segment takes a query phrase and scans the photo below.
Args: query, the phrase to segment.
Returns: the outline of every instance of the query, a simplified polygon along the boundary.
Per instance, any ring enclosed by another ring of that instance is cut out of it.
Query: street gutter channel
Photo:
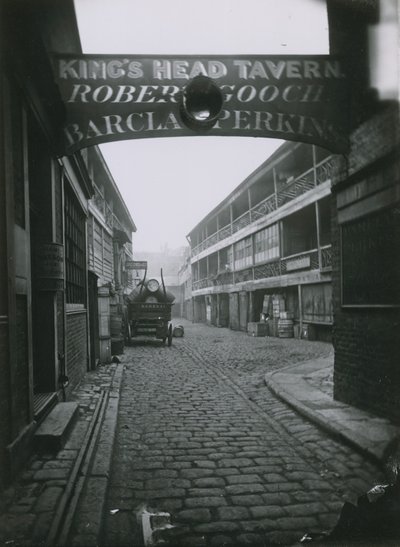
[[[97,404],[87,432],[62,497],[56,511],[45,545],[51,547],[55,545],[60,547],[66,545],[76,509],[80,497],[85,483],[92,460],[94,451],[98,440],[109,398],[109,391],[102,391]]]

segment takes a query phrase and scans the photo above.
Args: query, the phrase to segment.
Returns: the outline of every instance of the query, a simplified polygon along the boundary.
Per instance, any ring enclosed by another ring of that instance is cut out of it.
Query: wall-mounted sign
[[[65,153],[71,153],[78,149],[104,142],[139,138],[204,135],[268,137],[312,143],[325,147],[335,152],[345,152],[348,146],[346,125],[348,118],[345,74],[341,62],[330,56],[170,56],[143,57],[118,55],[59,55],[55,57],[56,78],[66,110],[65,139]],[[182,117],[182,103],[185,87],[199,75],[207,76],[222,95],[222,105],[216,122],[211,127],[198,130],[189,128]]]
[[[310,256],[306,256],[296,259],[288,260],[286,263],[286,269],[287,271],[291,271],[308,268],[310,267]]]
[[[146,270],[147,268],[147,261],[133,261],[127,260],[125,263],[125,269],[128,270]]]
[[[64,286],[64,246],[56,243],[39,244],[35,251],[35,281],[39,290],[63,290]]]

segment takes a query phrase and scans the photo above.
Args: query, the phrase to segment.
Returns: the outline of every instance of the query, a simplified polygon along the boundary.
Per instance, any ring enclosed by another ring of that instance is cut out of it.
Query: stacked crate
[[[278,323],[278,332],[280,338],[294,338],[294,331],[293,312],[281,311]]]
[[[278,325],[279,326],[280,313],[285,310],[285,298],[281,295],[273,295],[272,300],[272,309],[273,311],[272,318],[270,321],[270,335],[276,337],[280,336],[279,335]]]
[[[248,325],[248,330],[247,328],[248,335],[255,337],[263,337],[268,335],[268,323],[266,322],[249,322]]]

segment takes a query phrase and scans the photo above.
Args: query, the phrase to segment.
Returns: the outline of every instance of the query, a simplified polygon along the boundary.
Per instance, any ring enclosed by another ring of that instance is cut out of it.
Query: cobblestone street
[[[125,369],[120,401],[118,426],[106,510],[104,546],[141,545],[142,539],[137,515],[144,511],[170,513],[171,526],[162,532],[162,537],[173,546],[200,546],[293,544],[307,532],[329,530],[335,524],[344,501],[354,499],[382,479],[379,469],[352,449],[334,440],[276,398],[265,385],[264,377],[267,372],[294,363],[326,355],[332,350],[329,344],[290,339],[254,338],[244,333],[184,322],[185,334],[183,338],[175,338],[171,349],[156,342],[137,342],[125,349],[124,362]],[[330,378],[320,378],[324,389],[330,390]]]

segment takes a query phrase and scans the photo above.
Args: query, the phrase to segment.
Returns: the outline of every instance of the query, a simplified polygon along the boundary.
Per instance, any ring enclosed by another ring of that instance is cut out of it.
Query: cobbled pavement
[[[181,321],[185,328],[184,338],[174,338],[172,348],[165,347],[156,342],[136,342],[124,352],[125,367],[111,477],[106,507],[106,516],[102,547],[143,545],[139,516],[145,510],[151,512],[169,512],[172,526],[154,535],[153,540],[167,546],[263,546],[296,544],[305,533],[327,531],[335,524],[344,501],[354,499],[382,480],[381,471],[361,454],[330,437],[274,396],[265,385],[264,377],[266,373],[290,364],[326,355],[333,349],[329,344],[290,339],[255,338],[243,333]]]

